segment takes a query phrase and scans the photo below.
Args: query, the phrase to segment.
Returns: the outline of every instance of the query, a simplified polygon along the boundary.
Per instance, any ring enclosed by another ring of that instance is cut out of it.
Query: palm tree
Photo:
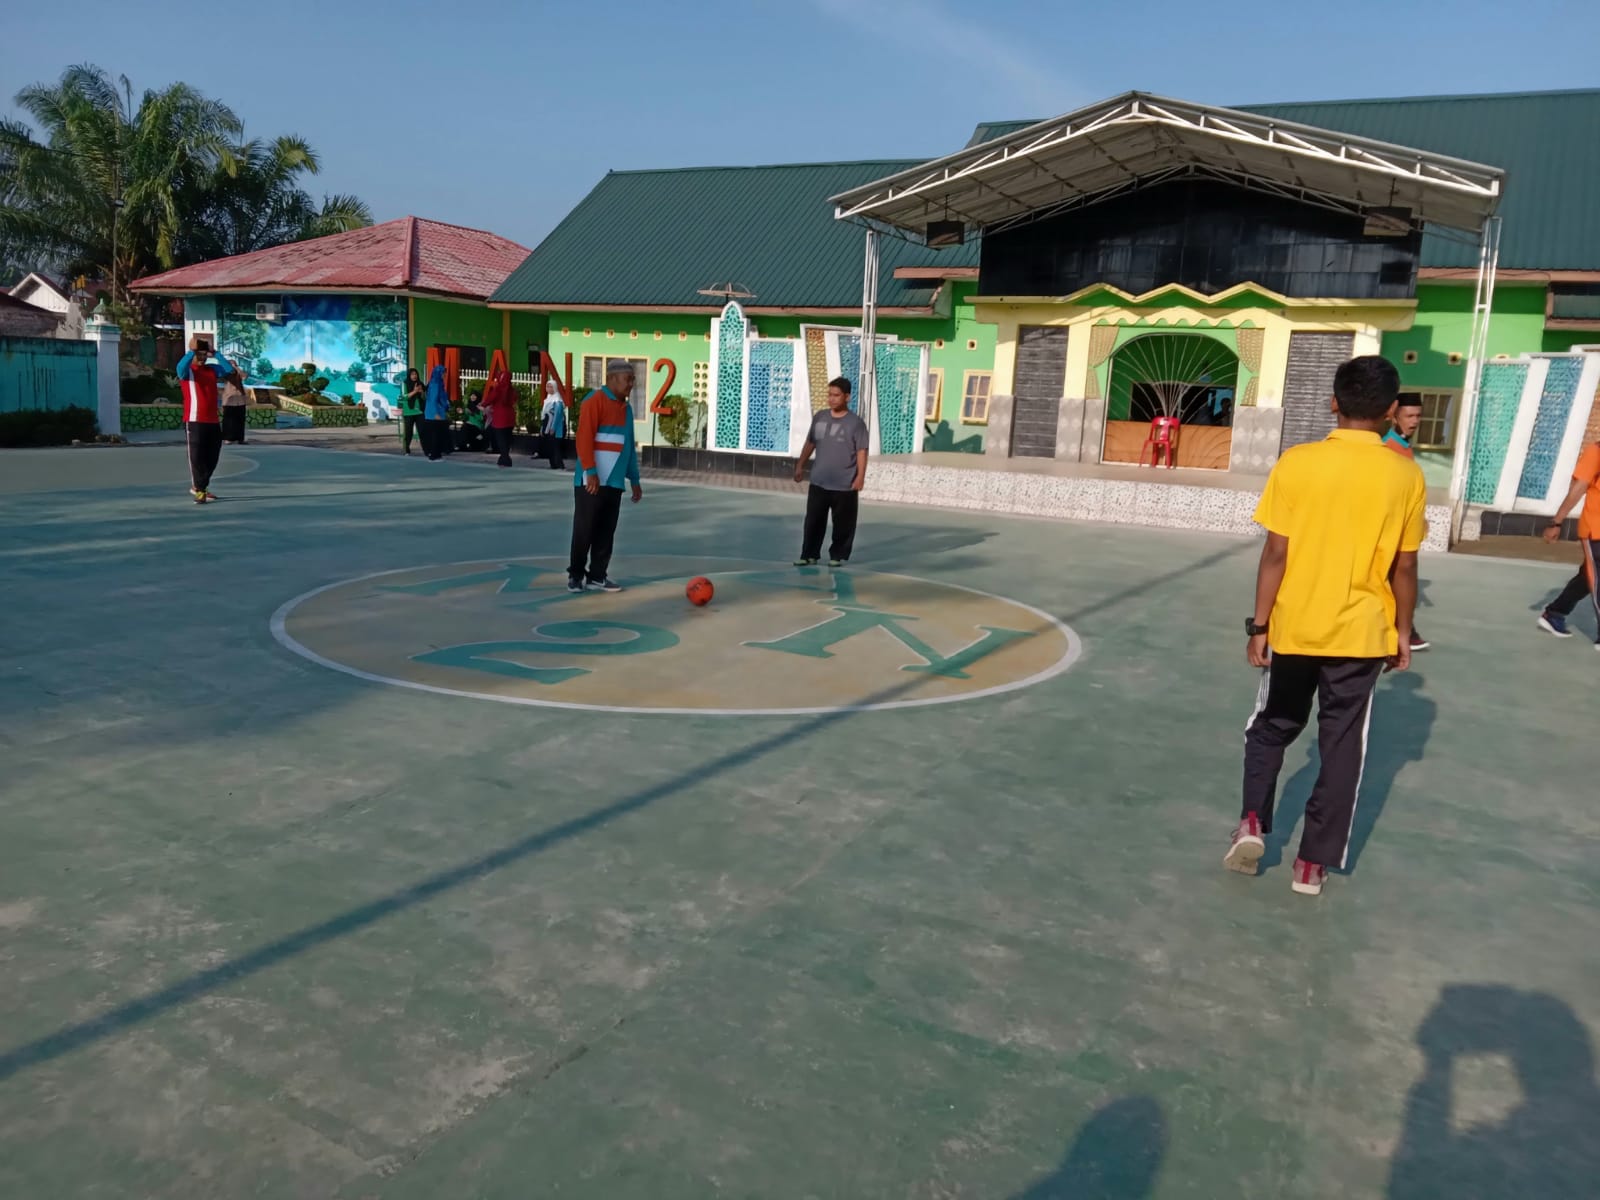
[[[220,162],[210,177],[200,181],[189,203],[192,214],[181,249],[186,262],[244,253],[287,242],[371,225],[371,211],[358,198],[348,195],[327,196],[320,207],[297,183],[303,174],[317,174],[321,166],[315,153],[303,137],[285,136],[268,141],[256,139],[234,147],[229,161]]]
[[[67,68],[57,83],[26,86],[15,97],[16,105],[38,125],[42,141],[20,120],[0,120],[0,244],[23,248],[38,261],[49,261],[69,275],[85,274],[111,279],[115,301],[123,301],[127,282],[139,275],[173,266],[186,215],[182,199],[199,181],[232,168],[240,121],[228,107],[181,83],[144,93],[135,108],[131,85],[124,75],[115,81],[100,67],[80,65]]]
[[[0,259],[53,267],[65,275],[111,279],[114,303],[125,304],[127,284],[135,278],[171,267],[371,224],[370,210],[353,195],[326,196],[320,205],[297,185],[302,176],[319,173],[319,160],[303,138],[241,141],[243,126],[231,109],[181,83],[144,93],[135,107],[131,85],[124,75],[114,80],[101,68],[81,64],[67,69],[55,85],[31,85],[17,94],[15,103],[38,126],[38,136],[21,120],[0,120]]]

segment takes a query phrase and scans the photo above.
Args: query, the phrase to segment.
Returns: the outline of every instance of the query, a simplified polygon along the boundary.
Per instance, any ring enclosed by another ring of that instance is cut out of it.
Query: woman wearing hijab
[[[440,460],[448,443],[449,435],[449,398],[445,380],[445,371],[443,365],[436,365],[432,370],[426,387],[423,407],[422,440],[424,453],[431,462]]]
[[[555,380],[547,378],[544,382],[545,398],[541,413],[540,434],[540,450],[552,469],[564,470],[562,443],[567,433],[567,419],[566,408]]]
[[[244,444],[245,440],[247,398],[242,388],[240,379],[236,375],[228,378],[221,389],[221,425],[223,441],[228,444]]]
[[[498,454],[498,466],[505,469],[514,465],[510,452],[515,421],[516,396],[509,373],[502,369],[497,369],[490,379],[483,401],[483,407],[488,417],[488,428],[491,445]]]
[[[401,439],[404,454],[409,455],[414,434],[420,434],[426,389],[418,369],[413,367],[408,369],[401,387],[399,402],[401,415]],[[423,450],[427,452],[427,440],[423,437]]]

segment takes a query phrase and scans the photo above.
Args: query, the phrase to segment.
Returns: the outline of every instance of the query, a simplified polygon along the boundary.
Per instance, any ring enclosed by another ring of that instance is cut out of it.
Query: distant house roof
[[[50,337],[60,325],[60,315],[11,296],[8,292],[0,291],[0,333],[29,337]]]
[[[135,291],[174,295],[198,293],[295,290],[364,291],[486,299],[528,255],[527,248],[492,233],[414,217],[406,217],[381,224],[189,266],[142,278],[132,285]]]
[[[38,272],[31,272],[10,289],[9,294],[14,297],[21,298],[35,294],[41,289],[50,292],[62,302],[69,302],[72,296],[63,286],[51,278]]]
[[[1498,166],[1508,173],[1499,213],[1503,221],[1499,267],[1509,270],[1590,272],[1600,270],[1600,222],[1593,218],[1594,197],[1600,194],[1600,88],[1583,90],[1242,105],[1238,109]],[[1477,267],[1477,247],[1434,235],[1425,237],[1422,250],[1423,268],[1465,269]],[[979,124],[967,145],[973,146],[1004,137],[1037,122],[1010,121]]]
[[[826,197],[915,165],[916,159],[761,166],[610,172],[491,296],[492,304],[577,307],[717,310],[724,302],[699,291],[731,280],[755,294],[745,305],[751,310],[851,311],[861,306],[864,237],[860,229],[835,220]],[[893,238],[883,238],[879,298],[883,308],[924,310],[930,305],[938,280],[895,278],[896,269],[909,267],[971,267],[978,261],[976,244],[934,251]]]

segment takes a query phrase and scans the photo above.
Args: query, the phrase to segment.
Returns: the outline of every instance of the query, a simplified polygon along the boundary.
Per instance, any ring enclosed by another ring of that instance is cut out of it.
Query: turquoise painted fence
[[[39,409],[60,409],[75,406],[96,410],[98,406],[96,343],[87,341],[0,336],[0,412]]]

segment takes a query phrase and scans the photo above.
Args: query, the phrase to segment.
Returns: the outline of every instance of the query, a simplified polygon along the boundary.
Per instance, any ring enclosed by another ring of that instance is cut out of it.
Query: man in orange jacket
[[[624,486],[630,485],[634,504],[642,500],[639,465],[634,437],[634,416],[627,400],[635,381],[632,366],[624,359],[612,359],[607,366],[606,385],[590,394],[584,401],[579,416],[576,440],[579,463],[575,480],[575,510],[567,590],[576,593],[592,588],[611,593],[623,590],[608,574]]]

